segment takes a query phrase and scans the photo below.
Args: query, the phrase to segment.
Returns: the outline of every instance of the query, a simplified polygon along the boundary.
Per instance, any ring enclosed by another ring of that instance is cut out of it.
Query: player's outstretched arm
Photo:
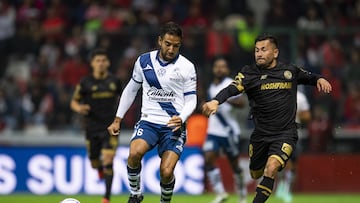
[[[326,93],[330,93],[332,91],[332,87],[330,83],[325,79],[323,78],[319,78],[317,81],[317,87],[318,91],[322,91]]]

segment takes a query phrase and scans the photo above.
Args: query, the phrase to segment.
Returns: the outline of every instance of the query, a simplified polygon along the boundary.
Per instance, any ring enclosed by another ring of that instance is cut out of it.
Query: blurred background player
[[[220,106],[216,114],[209,117],[207,132],[207,137],[203,147],[205,159],[205,168],[207,177],[212,189],[216,193],[216,197],[211,203],[218,203],[226,201],[228,197],[228,193],[225,191],[221,175],[220,170],[216,165],[216,161],[221,152],[225,153],[228,159],[234,173],[235,186],[240,197],[239,202],[241,203],[246,202],[246,188],[244,182],[243,172],[239,165],[239,155],[240,127],[236,119],[232,113],[233,107],[243,107],[245,102],[243,97],[240,95],[228,99],[227,102]],[[229,77],[230,71],[228,64],[225,58],[219,57],[214,59],[212,71],[213,71],[213,80],[208,89],[208,94],[209,98],[215,97],[218,92],[232,83],[233,80]]]
[[[288,162],[283,172],[279,174],[279,182],[278,182],[275,195],[283,200],[288,203],[292,201],[292,187],[295,179],[296,165],[296,161],[298,157],[298,154],[301,150],[301,145],[298,145],[295,152],[292,154],[291,158]],[[297,93],[297,103],[296,122],[299,126],[298,134],[300,138],[302,135],[302,130],[307,123],[311,121],[311,112],[309,103],[305,94],[298,90]]]
[[[70,106],[73,111],[85,116],[86,145],[92,168],[97,169],[98,170],[99,178],[105,180],[105,194],[102,200],[102,203],[109,203],[113,178],[113,161],[118,143],[118,136],[110,136],[107,130],[107,126],[111,123],[115,115],[117,105],[122,89],[121,82],[114,76],[109,73],[108,70],[110,62],[106,52],[100,49],[95,49],[90,56],[90,64],[92,68],[92,74],[83,78],[77,86],[73,95]]]

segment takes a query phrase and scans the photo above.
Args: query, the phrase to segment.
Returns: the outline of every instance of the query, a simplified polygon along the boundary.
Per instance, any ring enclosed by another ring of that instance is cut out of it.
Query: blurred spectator
[[[173,21],[178,22],[178,23],[183,22],[186,17],[187,12],[187,8],[184,2],[185,1],[177,0],[165,0],[158,4],[162,6],[159,18],[160,23],[164,23],[169,21]]]
[[[62,130],[71,129],[80,130],[82,126],[81,125],[81,118],[77,115],[73,115],[69,104],[71,100],[71,93],[63,88],[59,88],[56,93],[57,98],[54,98],[54,111],[52,115],[52,117],[49,124],[49,129],[55,129]]]
[[[348,94],[345,100],[344,107],[345,127],[353,129],[360,129],[360,85],[359,81],[357,82],[353,82],[349,84],[348,90]]]
[[[349,61],[346,66],[345,69],[345,75],[344,80],[347,83],[351,83],[356,82],[360,83],[360,48],[358,48],[352,47],[350,50],[350,54]]]
[[[225,30],[224,23],[219,19],[214,21],[209,29],[207,30],[206,35],[206,44],[207,46],[205,51],[206,53],[207,60],[212,61],[215,57],[220,55],[229,58],[231,51],[233,47],[233,39],[231,34],[230,31]]]
[[[62,53],[60,48],[55,42],[52,38],[48,38],[44,40],[46,41],[41,45],[39,52],[39,57],[45,57],[42,59],[46,60],[46,65],[48,69],[48,72],[57,72],[58,65],[60,61],[61,57],[61,53]]]
[[[356,26],[360,24],[360,0],[356,0],[352,1],[354,3],[350,6],[349,10],[351,11],[348,13],[350,17],[349,22],[350,20],[350,25],[352,26]]]
[[[253,54],[255,37],[256,38],[260,32],[260,27],[256,24],[253,12],[249,11],[247,11],[243,17],[238,20],[236,24],[237,42],[239,48],[239,52],[237,57],[239,61],[239,64],[251,64],[253,60],[254,55]]]
[[[21,53],[13,53],[9,58],[9,62],[6,68],[6,76],[9,77],[14,78],[17,83],[26,85],[30,80],[31,76],[31,58],[27,57],[27,56]]]
[[[331,38],[327,40],[322,44],[321,49],[322,69],[328,69],[335,75],[336,75],[342,79],[344,75],[345,63],[345,57],[343,51],[343,47],[340,42],[336,39],[335,38]]]
[[[353,5],[352,5],[354,1],[349,1],[340,0],[336,1],[326,1],[324,4],[323,9],[325,13],[324,19],[326,27],[329,28],[335,28],[339,29],[339,27],[344,27],[350,25],[350,12],[348,12],[352,9]]]
[[[64,52],[66,56],[71,57],[78,54],[82,57],[86,57],[87,56],[87,52],[85,44],[85,39],[83,35],[83,31],[81,26],[74,26],[71,31],[71,33],[67,38],[65,41],[64,46]]]
[[[4,87],[0,87],[0,132],[7,129],[11,130],[15,129],[17,125],[17,121],[15,112],[15,108],[16,104],[12,98],[7,95],[5,89],[4,91]]]
[[[87,65],[84,61],[80,56],[81,55],[77,54],[64,60],[61,75],[61,80],[66,90],[73,91],[76,85],[80,80],[81,78],[89,73],[89,69]]]
[[[204,14],[202,8],[202,1],[200,0],[192,0],[188,9],[188,14],[187,16],[182,23],[184,29],[188,28],[205,29],[208,25],[208,20]]]
[[[46,8],[46,16],[44,20],[42,22],[42,30],[45,37],[46,38],[53,40],[57,42],[61,42],[64,38],[64,33],[66,24],[66,20],[59,14],[59,10],[54,7],[48,7],[50,8]]]
[[[6,67],[8,59],[9,53],[11,53],[11,45],[12,39],[15,33],[15,25],[16,15],[14,7],[10,4],[9,4],[7,0],[1,0],[0,3],[0,67]],[[4,73],[4,68],[0,68],[0,77],[2,77]]]
[[[291,18],[288,18],[288,11],[285,7],[285,5],[284,0],[272,0],[270,5],[270,9],[266,12],[265,21],[265,25],[268,26],[290,26],[291,24]]]
[[[324,23],[324,22],[319,13],[319,11],[315,5],[313,4],[311,4],[307,6],[305,14],[301,16],[297,19],[297,27],[302,30],[313,30],[311,31],[319,30],[323,30],[325,26]]]
[[[13,78],[11,77],[4,77],[0,82],[0,132],[3,130],[14,130],[18,128],[19,121],[18,120],[19,115],[19,111],[17,99],[18,95],[18,88]]]
[[[269,1],[257,0],[247,0],[247,5],[248,9],[250,9],[254,14],[254,20],[256,25],[262,26],[264,22],[266,14],[269,9],[270,5]]]
[[[329,80],[332,84],[332,92],[328,95],[321,94],[316,97],[317,99],[322,101],[324,105],[327,105],[328,109],[333,109],[329,112],[330,114],[330,118],[333,122],[337,122],[342,119],[340,115],[341,109],[337,108],[341,103],[343,96],[343,87],[345,64],[345,57],[343,52],[343,48],[337,39],[332,38],[325,41],[322,45],[320,49],[322,64],[321,70],[321,74]]]
[[[30,23],[30,21],[35,21],[40,19],[40,13],[41,15],[40,9],[42,8],[37,7],[35,2],[33,1],[35,0],[23,0],[17,10],[17,15],[16,19],[17,23],[22,24]],[[38,0],[37,2],[39,2]]]
[[[24,125],[25,129],[35,127],[47,128],[47,122],[51,120],[50,117],[54,114],[52,114],[54,109],[53,106],[53,99],[52,95],[48,92],[47,88],[46,83],[41,76],[34,76],[28,90],[22,95],[21,100],[21,106],[22,116],[24,121]]]
[[[315,105],[313,109],[312,116],[313,114],[313,118],[308,124],[308,152],[313,153],[326,152],[329,146],[331,140],[333,136],[333,127],[326,109],[319,105]]]
[[[123,23],[122,19],[121,19],[119,10],[117,7],[111,6],[110,5],[109,12],[105,17],[102,23],[102,27],[104,32],[109,33],[115,33],[119,32],[122,27]]]
[[[105,9],[96,1],[92,1],[85,11],[85,17],[84,32],[84,36],[86,40],[86,47],[89,51],[95,47],[97,40],[97,36],[98,32],[101,28],[102,22],[102,20],[105,16]]]

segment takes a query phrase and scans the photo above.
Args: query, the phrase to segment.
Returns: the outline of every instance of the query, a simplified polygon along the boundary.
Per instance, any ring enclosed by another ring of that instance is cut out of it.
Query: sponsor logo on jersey
[[[143,67],[143,70],[152,70],[153,69],[148,63],[147,65],[144,69]]]
[[[166,69],[162,68],[161,68],[157,70],[157,74],[159,77],[163,77],[166,73]]]
[[[292,87],[292,83],[290,82],[275,82],[273,83],[265,83],[261,85],[261,90],[280,89],[291,89]]]
[[[155,87],[151,87],[147,94],[150,100],[162,102],[167,101],[175,101],[175,92],[171,91],[166,91],[162,89],[158,89]]]
[[[286,70],[285,72],[284,70],[284,77],[289,80],[292,78],[292,74],[291,71]]]
[[[265,80],[267,77],[266,73],[264,76],[263,74],[260,78],[260,80]]]

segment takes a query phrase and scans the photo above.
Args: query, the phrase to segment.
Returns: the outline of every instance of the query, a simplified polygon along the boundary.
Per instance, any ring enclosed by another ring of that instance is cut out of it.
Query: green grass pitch
[[[0,195],[0,202],[3,203],[59,203],[63,199],[68,197],[72,197],[78,199],[82,203],[101,203],[101,196],[81,195],[52,195],[46,195],[42,196],[23,194],[13,194],[11,195]],[[356,203],[360,203],[360,194],[295,194],[292,203]],[[171,203],[209,203],[214,198],[214,194],[210,194],[198,195],[194,196],[181,194],[175,194]],[[145,197],[142,203],[155,203],[159,202],[159,196],[151,194],[145,194]],[[128,195],[113,195],[111,202],[114,203],[126,203],[127,201]],[[278,199],[273,196],[266,203],[283,203],[282,199]],[[232,195],[225,203],[237,203],[236,195]],[[253,195],[249,195],[247,203],[250,203],[252,199]]]

